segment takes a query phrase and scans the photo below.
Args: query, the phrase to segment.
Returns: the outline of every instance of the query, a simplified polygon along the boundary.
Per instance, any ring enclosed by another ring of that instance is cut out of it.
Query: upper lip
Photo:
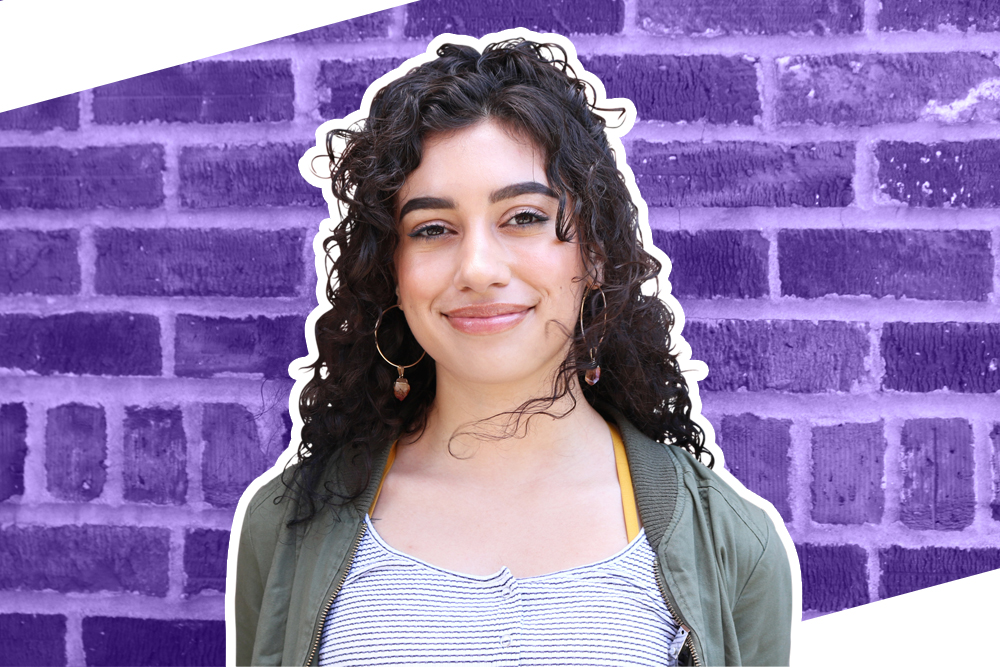
[[[445,313],[446,316],[453,317],[478,318],[484,318],[525,311],[531,307],[519,304],[501,303],[488,303],[486,304],[477,304],[456,308]]]

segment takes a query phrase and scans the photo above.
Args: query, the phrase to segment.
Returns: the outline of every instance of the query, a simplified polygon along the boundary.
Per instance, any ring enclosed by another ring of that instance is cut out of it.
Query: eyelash
[[[531,225],[544,223],[550,220],[548,216],[532,210],[523,210],[516,213],[509,218],[507,222],[526,216],[531,219],[527,222],[513,225],[516,227],[525,227]],[[443,233],[428,234],[424,233],[429,230],[439,229],[443,230],[444,226],[440,224],[430,224],[408,233],[410,238],[428,239],[443,235]]]

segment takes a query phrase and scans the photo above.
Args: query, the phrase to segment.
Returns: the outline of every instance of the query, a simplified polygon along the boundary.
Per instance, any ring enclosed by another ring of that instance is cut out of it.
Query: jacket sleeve
[[[763,552],[751,573],[733,608],[733,618],[739,640],[740,657],[742,665],[788,665],[790,658],[791,631],[793,604],[791,571],[787,554],[770,518],[764,517],[768,530],[766,543]]]
[[[251,665],[264,587],[264,583],[260,570],[258,559],[254,549],[251,531],[251,513],[249,509],[242,524],[238,547],[235,586],[235,623],[236,665]]]

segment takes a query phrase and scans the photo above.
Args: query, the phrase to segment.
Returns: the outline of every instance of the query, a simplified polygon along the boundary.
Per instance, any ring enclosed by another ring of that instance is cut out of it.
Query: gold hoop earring
[[[602,341],[606,331],[607,319],[607,304],[605,295],[600,285],[596,286],[602,297],[604,317],[604,324],[601,336],[597,343],[594,347],[589,348],[591,363],[591,368],[586,371],[585,375],[585,379],[588,384],[592,386],[599,381],[601,373],[601,369],[596,360],[596,353]],[[588,288],[588,293],[581,302],[580,318],[581,336],[584,331],[583,320],[583,313],[589,292],[592,288]]]
[[[373,334],[375,339],[376,348],[380,355],[386,362],[395,367],[398,371],[399,375],[394,384],[393,389],[394,396],[401,401],[405,399],[411,389],[408,381],[404,376],[404,370],[413,366],[420,362],[426,354],[425,350],[415,363],[404,366],[402,366],[388,360],[380,348],[377,337],[377,332],[382,320],[384,314],[393,308],[399,308],[397,303],[382,311],[377,320]]]

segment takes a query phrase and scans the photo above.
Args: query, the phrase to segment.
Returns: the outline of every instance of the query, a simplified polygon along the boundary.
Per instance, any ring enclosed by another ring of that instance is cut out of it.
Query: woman
[[[333,194],[345,214],[323,247],[339,251],[325,292],[332,306],[315,324],[318,359],[299,400],[303,424],[298,463],[253,493],[242,524],[235,577],[236,660],[240,664],[400,665],[404,664],[646,665],[787,664],[792,605],[789,561],[771,520],[715,475],[670,338],[674,318],[664,302],[640,288],[662,268],[642,247],[637,213],[588,87],[575,76],[561,47],[513,39],[482,49],[445,43],[436,57],[384,86],[371,101],[367,120],[327,135]]]

